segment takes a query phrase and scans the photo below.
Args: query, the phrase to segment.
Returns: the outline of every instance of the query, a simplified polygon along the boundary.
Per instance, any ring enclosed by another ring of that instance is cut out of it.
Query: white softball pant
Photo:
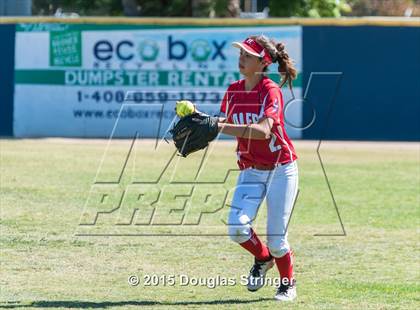
[[[251,238],[251,227],[257,215],[258,210],[265,197],[267,204],[267,245],[272,256],[277,257],[281,257],[287,253],[290,248],[287,239],[287,227],[298,190],[298,170],[296,160],[292,163],[276,167],[274,170],[268,171],[257,170],[252,168],[241,171],[238,179],[230,209],[228,221],[229,233],[230,238],[235,242],[242,243]]]

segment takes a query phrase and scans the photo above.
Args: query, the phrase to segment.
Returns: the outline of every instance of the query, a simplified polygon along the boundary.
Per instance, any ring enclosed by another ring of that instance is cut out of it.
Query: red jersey
[[[247,124],[258,123],[260,119],[264,117],[273,119],[274,122],[271,131],[271,137],[265,140],[261,140],[242,138],[236,138],[238,143],[237,147],[238,165],[241,170],[248,168],[254,165],[266,165],[287,163],[297,158],[293,145],[286,133],[284,126],[283,100],[282,93],[279,86],[265,75],[258,84],[249,92],[245,91],[245,80],[240,80],[233,83],[228,87],[221,104],[221,112],[225,113],[228,123],[239,124]]]

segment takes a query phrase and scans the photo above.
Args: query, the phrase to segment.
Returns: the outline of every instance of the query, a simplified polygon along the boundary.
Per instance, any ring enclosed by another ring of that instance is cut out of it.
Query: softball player
[[[221,104],[221,110],[227,118],[219,118],[219,132],[237,137],[237,149],[238,165],[241,170],[230,209],[228,222],[230,238],[252,254],[256,259],[250,271],[247,287],[249,291],[256,291],[264,285],[266,272],[276,264],[282,281],[275,295],[276,300],[289,301],[297,297],[293,270],[293,255],[287,240],[287,226],[297,193],[298,185],[298,173],[295,150],[285,131],[284,125],[283,102],[281,87],[287,82],[291,88],[291,82],[296,76],[297,72],[282,43],[278,43],[262,35],[249,37],[244,42],[234,42],[232,46],[240,48],[239,69],[244,79],[235,82],[229,86]],[[260,239],[252,226],[260,205],[265,197],[267,202],[267,245]],[[278,63],[278,70],[282,76],[282,84],[278,85],[263,74],[271,63]]]

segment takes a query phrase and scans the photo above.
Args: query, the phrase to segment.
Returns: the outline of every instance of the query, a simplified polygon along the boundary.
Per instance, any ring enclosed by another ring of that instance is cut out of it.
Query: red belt
[[[278,164],[276,165],[277,164],[266,165],[262,165],[256,164],[258,165],[254,165],[250,166],[254,169],[261,170],[271,170],[275,169]],[[280,166],[286,165],[292,162],[290,161],[288,162],[279,164],[282,165]]]

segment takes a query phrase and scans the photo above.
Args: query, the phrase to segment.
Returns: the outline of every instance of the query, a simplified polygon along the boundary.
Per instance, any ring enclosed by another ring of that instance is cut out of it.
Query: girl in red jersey
[[[287,135],[284,126],[283,100],[281,88],[287,82],[291,88],[291,81],[296,78],[297,72],[283,44],[262,36],[251,36],[242,42],[234,42],[232,46],[240,48],[239,69],[244,79],[235,82],[229,86],[221,104],[221,110],[227,118],[219,118],[219,132],[237,137],[237,149],[238,165],[241,171],[237,183],[229,214],[229,237],[236,242],[255,257],[254,265],[249,272],[247,288],[251,291],[256,291],[264,285],[266,272],[275,264],[279,271],[281,282],[275,295],[276,300],[289,301],[296,298],[296,288],[293,273],[293,255],[287,240],[287,227],[298,189],[298,172],[294,147]],[[260,239],[252,226],[260,205],[265,197],[267,202],[267,245]],[[283,78],[280,86],[263,74],[271,63],[278,63],[278,70]]]

